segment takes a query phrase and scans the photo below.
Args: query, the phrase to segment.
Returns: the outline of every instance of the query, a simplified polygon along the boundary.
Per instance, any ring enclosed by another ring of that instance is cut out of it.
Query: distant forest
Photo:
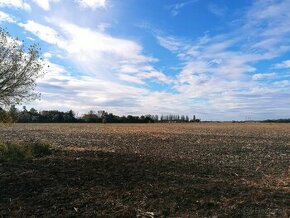
[[[152,115],[134,116],[130,115],[126,116],[118,116],[108,112],[104,111],[99,111],[97,112],[91,111],[77,118],[76,114],[72,110],[65,112],[60,111],[56,110],[49,110],[37,111],[36,109],[32,108],[29,110],[24,106],[22,110],[17,109],[15,106],[11,106],[9,110],[5,110],[0,107],[0,122],[9,123],[72,123],[141,123],[172,122],[176,123],[195,122],[200,122],[200,118],[198,120],[194,114],[191,119],[186,115],[163,115],[159,117],[158,115]]]
[[[268,119],[260,122],[274,123],[290,123],[290,119],[274,119],[276,120],[272,119]]]

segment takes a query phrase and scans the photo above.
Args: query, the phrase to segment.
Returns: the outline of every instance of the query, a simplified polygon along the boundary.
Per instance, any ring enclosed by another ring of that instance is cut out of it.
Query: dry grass
[[[85,216],[134,217],[138,216],[177,217],[225,216],[232,217],[263,217],[268,216],[285,217],[289,216],[290,194],[290,124],[233,124],[226,124],[105,124],[19,124],[0,128],[0,140],[23,142],[32,139],[40,139],[58,146],[59,150],[48,158],[18,163],[5,163],[0,166],[0,186],[5,188],[0,191],[0,212],[5,216],[61,216]]]
[[[6,143],[0,142],[0,162],[7,161],[15,161],[28,160],[30,159],[43,157],[52,154],[52,149],[48,144],[40,143],[42,142],[37,142],[21,143],[23,144],[8,142]]]

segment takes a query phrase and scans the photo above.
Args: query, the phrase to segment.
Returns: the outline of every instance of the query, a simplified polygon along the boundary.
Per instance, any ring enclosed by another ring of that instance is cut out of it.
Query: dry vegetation
[[[5,143],[0,143],[0,160],[1,162],[6,161],[13,161],[26,160],[43,157],[49,155],[51,155],[53,151],[53,147],[52,149],[49,144],[44,144],[40,142],[36,142],[30,141],[32,142],[20,143],[7,142]]]
[[[290,210],[290,124],[125,124],[113,125],[87,124],[18,124],[10,127],[4,126],[0,127],[0,141],[23,142],[32,140],[40,140],[59,148],[52,155],[31,160],[13,161],[1,161],[0,166],[0,217],[18,216],[23,217],[31,216],[68,217],[90,216],[97,217],[196,217],[254,217],[289,217]]]

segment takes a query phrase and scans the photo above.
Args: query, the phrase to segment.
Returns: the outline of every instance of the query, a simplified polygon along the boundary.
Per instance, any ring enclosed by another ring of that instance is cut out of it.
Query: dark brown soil
[[[40,139],[51,143],[58,148],[52,155],[42,158],[24,161],[0,163],[0,217],[191,217],[290,217],[290,125],[270,124],[159,124],[139,125],[55,124],[43,125],[39,124],[17,125],[11,127],[0,127],[0,141],[24,141]]]

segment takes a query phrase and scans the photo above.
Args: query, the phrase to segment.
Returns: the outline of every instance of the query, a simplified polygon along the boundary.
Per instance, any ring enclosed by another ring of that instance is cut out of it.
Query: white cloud
[[[156,82],[163,84],[169,84],[173,82],[173,80],[166,76],[163,72],[157,71],[155,70],[151,67],[149,67],[153,69],[145,69],[144,67],[140,66],[138,66],[142,68],[140,70],[137,65],[133,71],[129,72],[124,72],[119,75],[119,77],[121,80],[128,81],[134,83],[141,84],[145,84],[144,80],[148,79],[152,79]]]
[[[145,83],[143,80],[134,75],[134,76],[126,74],[120,74],[119,77],[119,79],[127,82],[132,83],[144,85]]]
[[[51,3],[55,3],[60,1],[58,0],[31,0],[34,2],[40,7],[43,9],[48,11],[49,10],[50,10]]]
[[[253,80],[270,79],[273,78],[278,75],[275,73],[256,73],[258,74],[254,74],[252,77]]]
[[[35,41],[35,39],[31,37],[26,37],[27,39],[31,41]]]
[[[222,6],[215,4],[212,3],[208,5],[208,10],[212,13],[217,16],[223,16],[226,12],[226,8]]]
[[[67,108],[83,107],[83,109],[79,108],[78,111],[84,111],[95,106],[106,108],[112,105],[125,110],[121,104],[132,105],[133,111],[139,111],[140,106],[140,98],[145,98],[150,95],[150,91],[147,87],[147,80],[164,84],[168,84],[173,81],[163,73],[154,68],[152,64],[158,60],[143,54],[143,49],[141,45],[131,40],[113,37],[105,33],[104,30],[94,30],[58,20],[59,21],[50,20],[55,28],[30,21],[24,24],[20,24],[24,29],[32,33],[36,36],[59,49],[70,63],[81,73],[77,78],[68,74],[65,69],[54,64],[50,64],[49,75],[41,82],[40,87],[44,101],[40,104],[46,104],[45,101],[51,98],[55,98],[56,105],[67,105]],[[45,58],[51,58],[52,53],[45,53]],[[57,93],[67,97],[59,98]],[[144,86],[144,88],[138,88],[134,85]],[[86,99],[84,103],[82,99]],[[71,94],[68,94],[72,89]]]
[[[109,27],[110,29],[111,25],[107,23],[102,23],[98,25],[97,28],[100,32],[105,32]]]
[[[290,68],[290,60],[285,60],[287,61],[284,61],[281,63],[275,65],[275,68],[279,69],[286,68]]]
[[[68,71],[63,67],[46,60],[45,61],[46,65],[50,66],[47,70],[47,74],[37,82],[38,86],[38,90],[42,93],[42,100],[33,103],[33,106],[39,109],[61,109],[66,110],[72,109],[78,112],[84,113],[92,109],[103,108],[119,114],[126,113],[126,105],[131,105],[134,111],[140,107],[139,102],[139,97],[145,97],[151,93],[148,89],[134,87],[127,85],[121,84],[117,82],[95,78],[94,76],[86,75],[76,77],[68,73]]]
[[[184,7],[194,3],[198,1],[199,0],[187,0],[189,1],[185,1],[178,3],[170,5],[167,7],[170,11],[172,16],[177,16]]]
[[[15,23],[16,21],[14,17],[9,15],[10,14],[8,14],[4,12],[0,11],[0,22],[2,22]]]
[[[234,29],[225,34],[213,36],[205,36],[193,42],[178,39],[173,36],[158,36],[156,37],[161,46],[167,49],[177,56],[180,61],[182,68],[178,74],[174,87],[178,92],[180,96],[185,96],[188,98],[196,98],[207,99],[208,110],[215,111],[215,113],[222,112],[237,114],[241,115],[245,111],[253,113],[264,107],[275,111],[280,110],[280,107],[286,107],[285,97],[281,98],[277,96],[285,96],[290,91],[286,79],[278,83],[264,84],[262,79],[267,79],[270,81],[280,80],[284,78],[283,74],[269,73],[255,73],[256,69],[256,63],[270,60],[281,55],[290,50],[288,43],[290,32],[290,16],[287,9],[290,5],[290,1],[285,1],[276,3],[273,1],[265,1],[266,3],[259,1],[238,21],[240,22],[239,29]],[[281,68],[286,68],[290,67],[290,62],[286,61],[275,66]],[[273,98],[275,98],[275,107],[273,104]]]
[[[107,0],[75,0],[80,6],[86,8],[90,8],[94,10],[97,8],[105,8],[107,4]]]
[[[170,83],[170,79],[165,75],[152,67],[151,63],[157,61],[156,59],[146,56],[142,54],[143,47],[134,41],[112,37],[104,32],[81,27],[70,23],[59,21],[56,22],[52,21],[59,31],[59,32],[52,28],[35,22],[31,20],[24,24],[20,24],[23,28],[48,43],[56,45],[60,49],[66,52],[65,54],[76,67],[83,73],[96,76],[100,78],[112,78],[116,76],[121,80],[125,80],[141,84],[145,84],[143,80],[150,79],[163,83]],[[128,66],[131,70],[131,72],[125,71]],[[127,75],[132,73],[135,75]]]
[[[287,87],[289,87],[290,85],[290,80],[281,80],[283,81],[278,81],[273,84],[275,85],[282,88]]]
[[[23,27],[26,31],[28,31],[32,33],[36,36],[42,40],[51,44],[56,44],[60,42],[62,42],[60,38],[55,30],[47,26],[43,25],[31,20],[30,20],[26,22],[28,23],[19,23],[19,26]]]
[[[94,31],[94,30],[77,26],[73,24],[63,22],[59,26],[65,36],[65,42],[60,47],[65,50],[72,61],[81,71],[99,76],[114,76],[111,74],[118,74],[122,65],[126,65],[130,64],[138,67],[142,66],[154,61],[154,59],[143,55],[142,52],[143,47],[134,41],[113,37],[103,32]]]
[[[139,74],[140,77],[146,79],[146,78],[148,79],[152,78],[159,82],[160,83],[169,84],[173,82],[173,80],[171,79],[162,72],[158,71],[148,71],[150,72],[146,72]]]
[[[102,79],[95,78],[94,76],[82,76],[77,78],[69,74],[67,70],[61,66],[51,63],[48,60],[47,63],[50,67],[48,73],[38,83],[38,89],[42,94],[42,100],[33,103],[33,107],[40,109],[58,109],[67,110],[72,109],[77,112],[84,113],[90,110],[104,109],[119,115],[130,114],[141,114],[148,113],[155,114],[166,113],[168,114],[172,112],[172,106],[173,104],[175,113],[184,113],[187,109],[189,105],[185,105],[184,98],[180,98],[180,96],[164,92],[153,92],[146,88],[135,87],[128,84],[121,84],[115,81],[111,81]],[[192,113],[191,111],[187,111],[185,112]]]
[[[44,58],[49,59],[53,56],[50,52],[45,52],[43,55]]]
[[[31,8],[29,4],[24,0],[0,0],[0,7],[6,7],[19,9],[29,11],[27,10],[31,10]]]
[[[180,42],[180,41],[173,37],[164,37],[157,35],[159,36],[156,36],[160,44],[160,45],[169,50],[173,52],[178,52],[178,54],[181,50],[185,50],[187,49],[185,45],[185,43]]]

